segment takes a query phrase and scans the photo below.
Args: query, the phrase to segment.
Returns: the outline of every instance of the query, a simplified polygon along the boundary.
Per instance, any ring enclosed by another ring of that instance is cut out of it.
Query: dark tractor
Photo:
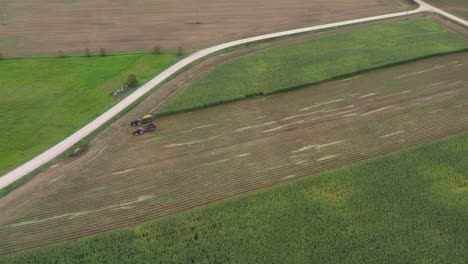
[[[142,135],[146,132],[155,131],[156,129],[156,124],[153,122],[147,124],[143,126],[145,127],[140,127],[136,129],[133,131],[133,135],[137,136]]]
[[[145,131],[145,129],[143,128],[138,128],[134,130],[133,133],[134,136],[143,135]]]
[[[139,126],[141,125],[142,121],[141,119],[135,119],[131,121],[130,124],[132,127]]]

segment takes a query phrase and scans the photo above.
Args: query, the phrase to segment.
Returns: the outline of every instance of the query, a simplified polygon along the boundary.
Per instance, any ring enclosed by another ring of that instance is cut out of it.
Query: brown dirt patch
[[[252,1],[248,0],[231,1],[223,0],[210,0],[196,1],[188,0],[172,1],[160,0],[114,1],[109,0],[99,1],[84,0],[78,1],[46,1],[21,0],[17,1],[1,1],[0,6],[0,51],[7,57],[13,57],[37,54],[56,54],[57,50],[62,50],[66,53],[83,53],[86,46],[96,53],[101,46],[108,51],[122,51],[151,50],[155,44],[160,44],[164,48],[175,50],[178,45],[188,49],[205,47],[245,37],[315,25],[401,11],[407,8],[406,0],[393,0],[389,1],[375,0],[316,0],[312,1],[300,0],[285,1],[273,0]]]

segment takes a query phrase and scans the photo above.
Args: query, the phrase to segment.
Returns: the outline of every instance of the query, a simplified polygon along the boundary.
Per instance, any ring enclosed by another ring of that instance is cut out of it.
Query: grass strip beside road
[[[111,232],[80,240],[29,251],[0,259],[2,263],[158,263],[247,263],[410,263],[426,262],[435,263],[463,263],[468,245],[466,239],[468,235],[465,225],[468,216],[468,133],[459,136],[415,147],[376,158],[337,170],[298,180],[292,183],[238,198],[205,208],[165,218],[127,229]]]
[[[468,41],[427,18],[418,18],[382,25],[374,26],[367,28],[315,39],[303,42],[267,49],[256,53],[232,60],[220,66],[187,88],[165,106],[157,115],[163,115],[192,110],[259,95],[268,94],[304,86],[368,70],[441,54],[460,51],[468,49]]]
[[[115,55],[103,57],[95,57],[39,58],[6,60],[0,61],[0,125],[0,175],[3,174],[40,153],[81,127],[116,103],[109,94],[121,87],[128,74],[134,73],[142,84],[178,60],[174,55],[167,54],[159,55],[141,53],[139,54]]]

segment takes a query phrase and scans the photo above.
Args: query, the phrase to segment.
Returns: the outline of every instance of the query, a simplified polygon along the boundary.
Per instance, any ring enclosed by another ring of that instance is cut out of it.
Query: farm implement
[[[136,127],[137,128],[133,130],[132,134],[136,136],[141,135],[142,135],[147,132],[155,131],[156,129],[156,125],[153,119],[152,115],[145,115],[143,118],[139,119],[135,119],[130,122],[130,126],[132,127]]]

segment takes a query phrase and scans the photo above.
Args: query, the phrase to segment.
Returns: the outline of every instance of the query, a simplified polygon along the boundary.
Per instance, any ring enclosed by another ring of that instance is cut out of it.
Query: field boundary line
[[[425,12],[430,12],[437,13],[464,25],[468,27],[468,22],[441,10],[433,7],[420,0],[415,0],[419,5],[418,9],[413,10],[350,20],[285,31],[252,37],[246,38],[217,45],[200,50],[186,57],[165,70],[135,91],[110,109],[68,137],[37,156],[4,175],[0,179],[0,189],[2,189],[52,160],[70,148],[103,125],[129,106],[149,92],[155,87],[190,64],[211,54],[233,47],[249,43],[302,33],[367,22],[405,16]]]

